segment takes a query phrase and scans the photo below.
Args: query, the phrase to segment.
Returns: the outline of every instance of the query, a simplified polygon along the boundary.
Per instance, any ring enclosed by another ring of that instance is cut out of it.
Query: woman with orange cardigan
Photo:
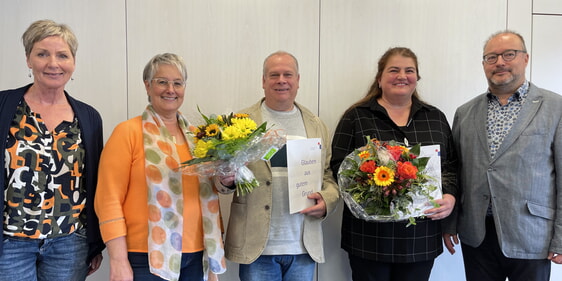
[[[225,272],[225,264],[221,230],[218,196],[209,178],[182,174],[178,168],[180,163],[191,159],[187,134],[189,123],[178,110],[183,103],[187,76],[185,66],[181,58],[174,54],[167,53],[154,56],[145,67],[143,77],[149,103],[142,115],[123,122],[115,128],[102,153],[95,210],[100,219],[100,228],[109,253],[111,280],[214,280],[214,273]]]

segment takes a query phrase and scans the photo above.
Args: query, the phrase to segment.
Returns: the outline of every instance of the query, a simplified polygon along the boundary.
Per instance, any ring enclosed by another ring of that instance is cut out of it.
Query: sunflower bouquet
[[[192,152],[192,159],[182,163],[183,172],[189,174],[200,174],[210,176],[221,176],[235,174],[236,191],[238,195],[244,195],[250,192],[259,185],[253,173],[246,167],[247,163],[261,159],[267,160],[272,157],[286,141],[285,136],[274,130],[268,130],[266,121],[259,125],[246,114],[242,113],[234,113],[218,115],[214,114],[207,116],[199,111],[204,120],[204,124],[197,126],[190,126],[189,136]]]
[[[344,159],[340,167],[338,175],[338,181],[344,200],[355,217],[369,221],[397,221],[406,219],[410,220],[407,226],[415,224],[415,216],[423,216],[423,210],[428,208],[433,204],[433,200],[441,196],[439,185],[434,178],[425,171],[430,157],[420,157],[420,143],[408,149],[405,145],[394,141],[384,142],[367,137],[367,145],[355,150]]]

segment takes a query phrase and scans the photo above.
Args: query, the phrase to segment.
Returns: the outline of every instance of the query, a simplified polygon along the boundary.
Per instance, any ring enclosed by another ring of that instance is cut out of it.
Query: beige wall
[[[116,124],[140,113],[146,105],[146,96],[141,79],[143,65],[156,53],[174,52],[184,57],[188,67],[187,97],[181,111],[194,118],[197,105],[205,112],[219,113],[233,111],[251,104],[263,95],[261,87],[261,69],[263,60],[269,53],[279,50],[290,51],[299,59],[301,78],[298,100],[319,115],[333,130],[342,112],[351,104],[364,95],[373,78],[377,59],[390,46],[409,46],[419,57],[421,79],[418,89],[423,99],[441,108],[451,121],[455,108],[487,88],[481,68],[481,52],[484,41],[493,32],[507,28],[523,33],[532,54],[527,76],[539,85],[562,93],[559,67],[562,63],[560,31],[562,27],[562,3],[558,0],[482,0],[460,1],[438,0],[223,0],[120,0],[61,0],[41,1],[0,1],[0,89],[15,88],[30,82],[20,36],[33,20],[47,18],[69,24],[78,36],[79,44],[76,73],[66,89],[74,96],[96,107],[103,116],[106,140]],[[318,280],[325,281],[351,280],[345,252],[339,248],[341,208],[324,223],[327,263],[318,267]],[[464,280],[461,256],[445,253],[437,259],[431,281]],[[101,269],[88,280],[108,280],[109,265],[107,256]],[[220,280],[238,280],[236,264],[229,264],[229,270]],[[562,270],[554,265],[553,280],[562,277]],[[228,197],[223,197],[223,213],[228,218]]]

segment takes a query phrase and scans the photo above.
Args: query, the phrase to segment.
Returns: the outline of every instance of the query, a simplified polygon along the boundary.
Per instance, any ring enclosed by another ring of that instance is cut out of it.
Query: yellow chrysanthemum
[[[240,129],[236,126],[229,126],[225,128],[224,127],[222,134],[222,138],[225,140],[231,140],[243,138],[244,136]]]
[[[218,125],[216,124],[209,124],[206,128],[205,130],[206,136],[211,137],[213,137],[217,135],[220,131],[220,129]]]
[[[200,158],[201,158],[206,156],[209,149],[213,148],[213,146],[212,142],[208,141],[208,142],[201,140],[199,141],[198,141],[196,145],[193,153],[195,157]]]
[[[370,157],[371,156],[369,152],[370,151],[366,151],[366,150],[361,152],[357,155],[361,158],[359,159],[366,159]]]
[[[247,136],[257,129],[257,124],[252,119],[248,118],[236,118],[232,119],[232,126],[234,126],[240,130],[242,137],[246,137]]]
[[[374,180],[377,186],[388,186],[394,182],[394,171],[391,169],[387,167],[381,166],[376,169],[374,175]]]

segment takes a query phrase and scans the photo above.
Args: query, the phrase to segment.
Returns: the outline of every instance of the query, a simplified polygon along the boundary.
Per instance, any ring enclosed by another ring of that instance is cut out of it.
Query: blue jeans
[[[203,251],[192,253],[182,253],[181,266],[179,281],[203,281]],[[145,281],[165,281],[165,280],[151,273],[148,261],[148,253],[130,252],[128,254],[128,258],[133,271],[134,280]]]
[[[87,240],[85,234],[87,229],[82,229],[68,235],[55,238],[41,239],[34,239],[11,237],[4,236],[3,247],[3,252],[0,256],[0,281],[13,281],[17,280],[36,281],[50,281],[54,280],[67,281],[81,281],[86,279],[89,266],[87,262],[88,248]]]
[[[257,260],[250,264],[240,264],[239,269],[239,276],[241,281],[254,281],[258,280],[277,281],[312,281],[316,264],[308,254],[303,254],[299,255],[262,255]]]

